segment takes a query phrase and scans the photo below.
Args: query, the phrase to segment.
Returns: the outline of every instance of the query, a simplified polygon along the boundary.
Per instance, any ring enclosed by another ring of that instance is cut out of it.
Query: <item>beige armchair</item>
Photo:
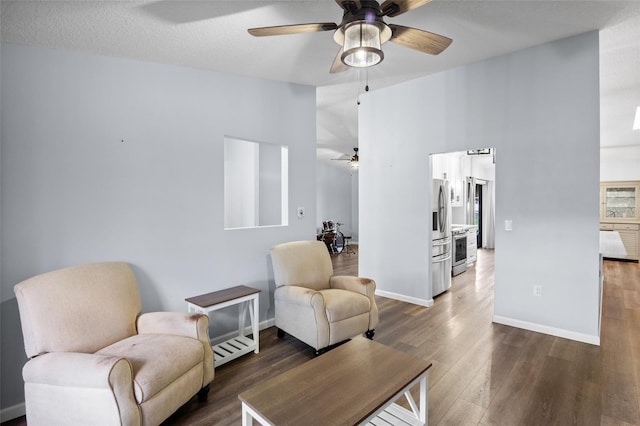
[[[375,299],[375,282],[371,279],[348,276],[333,276],[332,260],[323,241],[297,241],[277,245],[271,249],[271,259],[274,271],[276,289],[274,293],[275,305],[275,322],[280,338],[286,332],[316,349],[316,354],[330,346],[364,333],[368,338],[373,338],[374,330],[378,323],[378,311]]]
[[[26,353],[30,359],[23,368],[27,423],[31,425],[158,425],[197,393],[201,400],[205,400],[214,374],[213,354],[208,337],[208,316],[165,312],[141,314],[141,305],[135,276],[127,263],[113,262],[71,267],[43,274],[19,283],[14,288],[19,308]]]

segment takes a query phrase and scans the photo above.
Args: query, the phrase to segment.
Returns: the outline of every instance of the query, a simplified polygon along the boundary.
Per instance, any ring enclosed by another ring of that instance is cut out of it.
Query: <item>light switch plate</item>
[[[512,231],[513,229],[513,227],[512,220],[505,220],[505,231]]]

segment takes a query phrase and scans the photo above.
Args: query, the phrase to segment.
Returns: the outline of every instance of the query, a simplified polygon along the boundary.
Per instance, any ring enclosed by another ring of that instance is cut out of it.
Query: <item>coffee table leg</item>
[[[253,426],[253,418],[262,425],[268,426],[269,422],[245,403],[243,401],[242,406],[242,426]]]
[[[423,376],[420,382],[420,421],[426,426],[428,423],[428,373]]]
[[[252,426],[252,417],[249,411],[247,406],[243,403],[242,406],[242,425],[245,426]]]
[[[413,398],[409,389],[404,393],[405,397],[411,408],[412,413],[415,418],[421,422],[421,424],[427,425],[428,421],[428,372],[424,372],[426,373],[420,378],[419,385],[419,405],[417,405]]]

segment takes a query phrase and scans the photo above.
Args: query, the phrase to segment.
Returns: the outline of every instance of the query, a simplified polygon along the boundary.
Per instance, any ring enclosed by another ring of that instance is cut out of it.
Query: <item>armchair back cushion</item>
[[[329,280],[333,274],[333,268],[330,255],[324,242],[320,241],[297,241],[278,245],[272,248],[271,252],[272,262],[274,270],[274,276],[276,287],[292,285],[317,290],[329,289]]]
[[[36,276],[16,285],[15,291],[20,313],[26,353],[29,358],[48,352],[74,352],[93,353],[107,346],[136,334],[136,320],[141,311],[141,305],[135,277],[129,266],[122,262],[108,262],[72,267]],[[99,325],[95,322],[99,317]]]

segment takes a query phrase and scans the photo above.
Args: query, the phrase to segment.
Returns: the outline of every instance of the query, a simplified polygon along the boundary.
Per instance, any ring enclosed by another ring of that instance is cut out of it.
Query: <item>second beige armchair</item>
[[[271,259],[274,271],[276,289],[274,294],[275,304],[275,324],[281,337],[285,332],[313,347],[319,353],[326,348],[361,334],[373,339],[374,330],[378,323],[378,311],[375,299],[376,283],[371,279],[349,276],[334,276],[331,258],[324,243],[320,241],[296,241],[276,245],[271,250]]]

